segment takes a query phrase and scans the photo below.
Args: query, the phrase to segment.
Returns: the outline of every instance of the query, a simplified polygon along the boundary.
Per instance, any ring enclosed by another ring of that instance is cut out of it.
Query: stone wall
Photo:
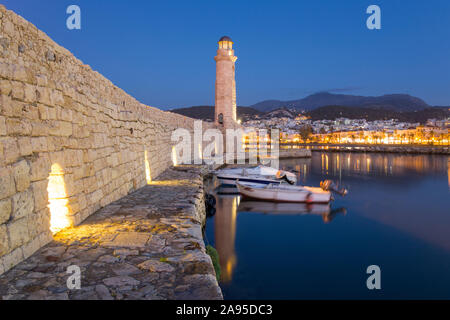
[[[68,217],[64,222],[76,225],[102,207],[145,185],[149,177],[156,177],[172,164],[172,149],[171,134],[174,129],[181,127],[193,130],[193,119],[156,109],[142,104],[73,56],[70,52],[53,42],[48,36],[24,19],[0,5],[0,268],[0,275],[52,240],[52,233],[50,229],[52,206]]]

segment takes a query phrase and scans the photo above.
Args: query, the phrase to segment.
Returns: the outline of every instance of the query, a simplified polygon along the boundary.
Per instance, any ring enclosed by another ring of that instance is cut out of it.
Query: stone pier
[[[65,300],[90,299],[116,300],[133,299],[223,299],[210,257],[206,253],[202,233],[205,215],[202,167],[185,166],[169,169],[148,185],[99,210],[80,225],[63,230],[55,236],[53,241],[0,277],[0,299],[61,299]],[[81,289],[68,289],[67,281],[71,274],[67,273],[68,266],[78,266],[81,270]]]

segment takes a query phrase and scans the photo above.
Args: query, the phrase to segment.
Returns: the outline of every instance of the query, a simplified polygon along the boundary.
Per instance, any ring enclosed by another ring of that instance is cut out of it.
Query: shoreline
[[[353,152],[360,153],[364,152],[385,153],[396,153],[411,154],[450,155],[450,150],[449,146],[429,146],[407,145],[369,145],[353,144],[349,145],[337,144],[292,144],[288,145],[280,145],[282,151],[284,147],[289,147],[288,151],[293,147],[307,148],[307,150],[316,151],[343,152]]]

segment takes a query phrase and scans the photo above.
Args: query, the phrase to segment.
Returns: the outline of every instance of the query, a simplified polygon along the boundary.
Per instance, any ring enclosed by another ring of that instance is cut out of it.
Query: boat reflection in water
[[[320,215],[325,223],[330,223],[339,213],[344,215],[347,213],[345,208],[331,209],[330,203],[324,204],[317,204],[295,203],[279,203],[260,201],[243,201],[239,203],[238,212],[253,212],[267,214],[271,214],[304,215],[309,214],[316,215]]]
[[[263,201],[241,201],[240,197],[236,192],[237,188],[225,188],[221,187],[216,190],[216,209],[214,217],[214,237],[215,247],[218,252],[221,270],[221,277],[220,282],[224,284],[232,282],[233,274],[237,264],[237,256],[235,251],[236,233],[237,217],[240,212],[251,212],[270,215],[314,215],[321,216],[324,223],[330,223],[337,215],[346,215],[347,212],[345,208],[334,209],[328,204],[285,203],[275,203]]]

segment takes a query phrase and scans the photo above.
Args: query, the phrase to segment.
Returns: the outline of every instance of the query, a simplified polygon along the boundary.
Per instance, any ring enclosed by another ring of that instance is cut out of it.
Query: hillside
[[[197,119],[213,121],[214,119],[214,106],[192,106],[192,107],[169,110],[171,112]],[[245,121],[250,118],[254,117],[256,115],[262,115],[263,112],[254,109],[250,107],[237,106],[237,118]]]
[[[283,107],[309,111],[320,107],[333,105],[357,107],[372,108],[383,108],[398,111],[414,111],[424,109],[429,107],[429,105],[421,99],[405,94],[390,94],[376,97],[366,96],[360,96],[340,94],[334,94],[326,92],[315,93],[302,99],[286,101],[274,100],[268,100],[257,103],[251,106],[252,108],[266,112]]]
[[[294,118],[298,115],[298,111],[294,109],[290,109],[284,107],[264,113],[260,115],[260,118],[264,119],[277,118],[284,118],[282,117],[289,118]]]
[[[428,119],[434,118],[439,119],[444,119],[450,116],[450,112],[448,111],[448,107],[436,107],[428,108],[418,111],[402,112],[391,110],[376,108],[364,108],[344,106],[325,106],[306,112],[307,116],[311,117],[311,120],[333,120],[342,117],[352,119],[365,119],[369,121],[379,120],[398,119],[399,121],[415,123],[419,122],[423,123]]]
[[[428,119],[434,118],[439,119],[444,119],[450,117],[449,107],[430,107],[417,111],[400,111],[374,106],[358,107],[338,105],[328,105],[304,112],[305,115],[310,117],[313,121],[318,120],[332,120],[343,117],[351,119],[365,119],[369,121],[380,120],[397,119],[401,121],[414,123],[419,122],[423,123]],[[262,112],[249,107],[237,106],[237,117],[243,121],[254,119],[256,115],[260,119],[283,118],[281,117],[294,118],[300,113],[297,109],[283,107],[267,112]],[[214,106],[194,106],[192,107],[171,110],[171,112],[198,119],[213,121],[214,115]]]

